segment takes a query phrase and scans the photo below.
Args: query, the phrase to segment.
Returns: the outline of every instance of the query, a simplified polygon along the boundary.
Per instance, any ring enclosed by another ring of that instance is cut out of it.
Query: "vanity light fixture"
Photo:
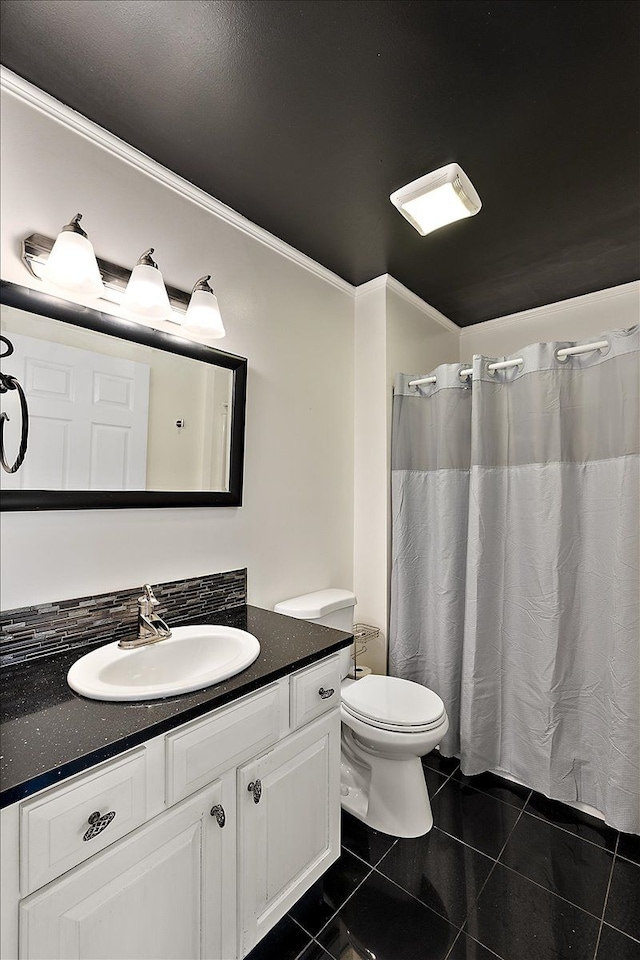
[[[391,202],[422,236],[426,235],[450,223],[477,214],[481,208],[482,204],[478,194],[468,177],[457,163],[451,163],[416,180],[397,190],[390,195]]]
[[[86,233],[79,224],[83,214],[78,213],[62,229],[55,241],[41,275],[43,279],[54,285],[71,291],[98,296],[104,292],[104,287],[93,247]]]
[[[171,312],[171,306],[161,273],[156,262],[151,258],[155,248],[150,248],[140,256],[130,276],[122,303],[123,312],[145,319],[165,320],[170,318]]]
[[[226,336],[217,298],[208,282],[212,275],[206,275],[199,279],[194,286],[184,322],[185,329],[191,330],[212,339],[217,339]]]
[[[194,286],[191,294],[183,290],[164,284],[161,274],[151,256],[155,249],[151,248],[142,255],[133,271],[107,260],[96,258],[98,274],[102,279],[98,294],[101,299],[120,306],[119,310],[137,320],[164,319],[179,325],[185,324],[193,331],[214,339],[225,336],[224,330],[217,299],[208,283],[210,275],[201,278]],[[45,235],[33,233],[22,240],[22,260],[32,276],[39,280],[48,279],[48,266],[57,242]],[[73,234],[66,227],[61,236],[67,237],[76,234],[75,227]],[[189,323],[185,322],[188,308],[189,312]],[[80,291],[78,286],[67,288]],[[135,287],[130,283],[135,276]],[[80,215],[74,218],[76,225]],[[150,312],[150,304],[154,312]]]

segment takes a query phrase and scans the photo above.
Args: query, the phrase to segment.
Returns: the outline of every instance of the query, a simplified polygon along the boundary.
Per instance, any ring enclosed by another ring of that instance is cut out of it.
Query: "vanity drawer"
[[[43,794],[35,800],[23,802],[20,809],[20,884],[22,895],[27,895],[119,839],[143,823],[147,815],[147,770],[145,748],[140,748],[115,761]],[[93,816],[97,812],[100,818],[97,822]]]
[[[288,722],[286,701],[282,710],[283,698],[282,693],[287,687],[280,682],[269,686],[227,707],[217,709],[213,715],[195,721],[166,736],[167,801],[170,805],[190,795],[233,766],[256,756],[279,739],[281,732]]]
[[[292,729],[296,729],[308,723],[340,704],[340,656],[332,656],[311,667],[294,674],[291,678],[291,721]]]

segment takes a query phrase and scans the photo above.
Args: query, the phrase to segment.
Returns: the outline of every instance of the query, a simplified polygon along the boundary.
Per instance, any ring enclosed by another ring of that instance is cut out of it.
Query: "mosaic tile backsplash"
[[[83,646],[96,646],[128,636],[135,636],[137,625],[137,600],[142,591],[141,586],[96,596],[49,603],[0,612],[0,664],[5,666]],[[191,619],[246,604],[247,586],[247,570],[243,569],[152,585],[160,606],[155,610],[169,623]]]

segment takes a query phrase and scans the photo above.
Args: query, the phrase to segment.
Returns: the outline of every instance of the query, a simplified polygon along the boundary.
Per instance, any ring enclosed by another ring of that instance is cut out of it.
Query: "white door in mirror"
[[[155,643],[125,651],[115,642],[91,651],[73,664],[67,675],[69,686],[78,693],[91,699],[115,701],[135,701],[168,697],[201,689],[236,675],[253,663],[260,653],[260,643],[254,635],[240,629],[223,626],[200,625],[174,628],[170,637]]]

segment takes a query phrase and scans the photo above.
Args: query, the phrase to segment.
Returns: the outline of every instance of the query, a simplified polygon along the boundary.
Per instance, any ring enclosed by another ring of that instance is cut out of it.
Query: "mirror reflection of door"
[[[23,384],[29,407],[30,435],[28,454],[20,471],[2,478],[5,489],[77,489],[110,490],[144,489],[146,482],[147,443],[150,369],[147,364],[12,333],[11,339],[15,352],[9,361],[13,373]]]
[[[216,364],[2,305],[1,332],[13,342],[15,353],[3,362],[3,371],[18,378],[25,388],[30,414],[29,443],[25,461],[15,475],[1,474],[1,490],[100,491],[228,491],[230,487],[230,455],[234,381],[233,371]],[[2,408],[11,418],[4,431],[9,454],[19,442],[20,414],[16,398],[7,393],[0,397]]]

